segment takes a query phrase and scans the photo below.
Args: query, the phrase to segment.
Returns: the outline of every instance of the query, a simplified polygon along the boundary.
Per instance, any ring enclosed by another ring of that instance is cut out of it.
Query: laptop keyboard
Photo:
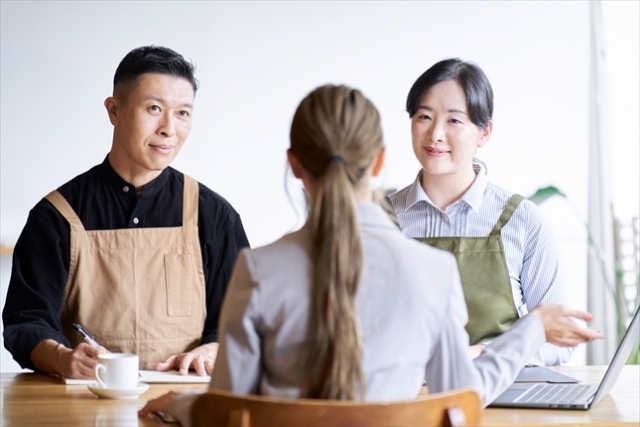
[[[592,393],[593,389],[592,385],[576,384],[537,384],[529,389],[515,400],[515,402],[532,403],[551,403],[558,404],[579,402]]]

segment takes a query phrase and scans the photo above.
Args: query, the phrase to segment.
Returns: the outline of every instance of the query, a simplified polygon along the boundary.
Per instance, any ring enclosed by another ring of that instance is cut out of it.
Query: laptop
[[[607,395],[617,380],[630,354],[640,335],[640,307],[636,312],[600,384],[596,385],[575,384],[515,383],[511,386],[493,402],[488,406],[495,407],[542,408],[574,409],[587,410],[598,404],[603,397]]]

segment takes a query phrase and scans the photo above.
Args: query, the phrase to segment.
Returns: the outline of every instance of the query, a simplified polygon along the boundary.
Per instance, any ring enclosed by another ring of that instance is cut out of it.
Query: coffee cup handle
[[[100,372],[102,371],[106,371],[106,369],[105,365],[98,363],[94,368],[94,374],[101,388],[107,388],[107,386],[105,382],[100,378]]]

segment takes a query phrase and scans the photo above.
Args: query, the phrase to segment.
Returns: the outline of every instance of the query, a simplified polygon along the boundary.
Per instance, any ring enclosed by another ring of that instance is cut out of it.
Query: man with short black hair
[[[148,46],[135,49],[125,56],[115,73],[113,94],[104,103],[114,130],[111,150],[103,162],[58,188],[34,207],[15,247],[12,272],[3,314],[5,346],[22,367],[58,374],[70,378],[91,378],[100,350],[84,342],[72,327],[75,322],[81,324],[109,351],[139,354],[141,369],[178,370],[185,375],[190,368],[203,375],[212,368],[217,350],[218,317],[228,281],[238,253],[248,242],[239,216],[227,201],[205,186],[168,166],[182,148],[190,132],[197,86],[193,66],[177,53],[165,47]]]

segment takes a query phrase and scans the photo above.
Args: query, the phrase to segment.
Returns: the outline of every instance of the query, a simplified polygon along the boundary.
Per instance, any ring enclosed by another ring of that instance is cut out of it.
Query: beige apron
[[[71,228],[69,273],[66,285],[61,320],[63,333],[74,348],[82,339],[74,330],[72,324],[79,323],[92,333],[98,342],[112,352],[125,352],[139,354],[140,369],[155,369],[155,365],[172,355],[191,350],[199,345],[206,316],[204,276],[197,224],[199,191],[197,181],[184,175],[183,227],[146,228],[86,231],[77,215],[61,194],[55,190],[46,197],[67,220]]]

